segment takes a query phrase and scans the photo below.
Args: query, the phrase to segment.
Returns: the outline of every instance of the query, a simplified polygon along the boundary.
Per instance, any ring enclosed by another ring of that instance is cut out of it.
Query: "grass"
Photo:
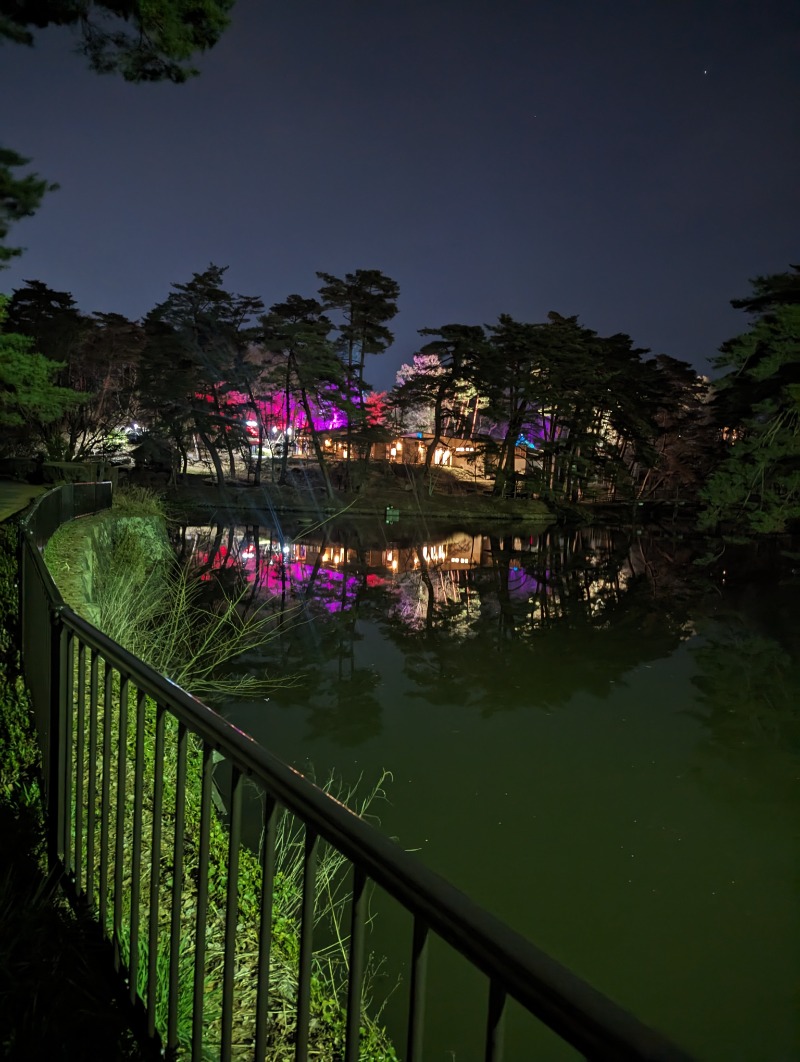
[[[56,533],[47,548],[46,559],[62,592],[80,612],[90,605],[92,621],[142,659],[194,693],[247,691],[270,687],[268,678],[232,672],[231,663],[245,650],[271,636],[273,622],[256,611],[245,614],[237,595],[213,604],[204,596],[204,587],[174,568],[167,549],[158,548],[161,512],[147,510],[147,498],[140,494],[132,507],[123,501],[125,521],[113,516],[79,521]],[[103,765],[91,765],[89,718],[95,719],[98,746],[116,750],[106,767],[110,809],[122,803],[121,845],[115,824],[109,846],[111,897],[118,888],[124,915],[117,935],[125,964],[131,965],[129,925],[136,909],[141,927],[134,964],[141,998],[147,999],[150,876],[155,872],[159,914],[155,991],[156,1023],[163,1041],[167,1041],[168,927],[172,918],[177,775],[177,724],[167,716],[164,737],[164,800],[159,818],[162,834],[157,867],[146,856],[135,880],[130,862],[134,829],[149,839],[153,830],[156,706],[144,698],[140,724],[129,715],[124,733],[120,728],[120,685],[116,678],[111,705],[88,704],[86,731],[74,734],[73,759],[83,762],[83,788],[76,796],[88,822],[90,773],[97,770],[94,802],[96,852],[100,844],[99,822],[110,813],[101,800]],[[198,883],[202,764],[201,744],[189,735],[185,787],[184,857],[178,911],[183,959],[179,964],[178,1045],[186,1051],[191,1033],[193,963],[189,961],[199,945],[206,951],[202,968],[204,1048],[213,1048],[221,1040],[220,1013],[225,912],[228,876],[228,832],[219,817],[211,815],[208,911],[198,920]],[[291,1058],[294,1050],[304,829],[285,812],[278,821],[277,862],[273,903],[270,979],[270,1059]],[[345,859],[324,845],[318,867],[315,908],[329,945],[317,951],[313,958],[311,1027],[314,1056],[334,1061],[342,1056],[345,1012],[342,1001],[347,972]],[[238,903],[235,968],[236,1000],[233,1034],[235,1051],[251,1048],[255,1032],[255,996],[258,976],[261,872],[258,854],[243,846],[239,852]],[[377,1020],[364,1007],[361,1059],[383,1062],[397,1058]],[[146,783],[141,804],[134,811],[129,804],[138,753]],[[355,803],[354,793],[338,794],[339,799]],[[114,927],[107,911],[106,930],[113,937]],[[76,564],[82,546],[89,562]],[[133,897],[132,880],[138,881],[139,899]],[[125,792],[117,792],[120,768]],[[370,797],[355,809],[363,814]],[[115,852],[123,853],[117,869]]]

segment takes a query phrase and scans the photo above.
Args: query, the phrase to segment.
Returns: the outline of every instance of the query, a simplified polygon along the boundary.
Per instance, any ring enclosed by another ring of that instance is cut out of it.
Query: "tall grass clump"
[[[132,863],[133,836],[153,837],[157,705],[130,687],[126,728],[121,730],[121,686],[115,673],[112,701],[92,704],[87,668],[81,673],[76,659],[73,677],[77,697],[87,704],[85,735],[73,734],[73,759],[82,762],[82,788],[76,783],[71,818],[89,822],[89,719],[95,719],[98,749],[112,749],[111,762],[97,761],[94,793],[95,851],[99,853],[101,822],[109,823],[109,895],[104,929],[135,978],[139,996],[147,1003],[151,886],[158,892],[155,969],[155,1021],[163,1043],[167,1038],[170,926],[179,919],[180,939],[177,1041],[181,1056],[190,1048],[196,955],[201,954],[203,1049],[213,1054],[221,1042],[221,1008],[227,890],[229,834],[220,816],[211,815],[207,913],[198,919],[203,747],[190,733],[187,750],[182,875],[176,875],[178,726],[174,717],[165,716],[160,857],[151,863],[149,841],[142,846],[142,861],[135,879]],[[199,697],[252,693],[274,686],[268,677],[236,671],[237,657],[274,635],[272,614],[244,608],[242,594],[208,594],[208,584],[182,570],[174,561],[160,512],[147,512],[148,499],[140,493],[132,506],[63,526],[52,538],[44,555],[65,597],[95,625],[161,673]],[[287,811],[278,820],[270,957],[269,1058],[277,1060],[293,1058],[298,984],[299,936],[305,830]],[[343,1057],[347,971],[347,860],[322,844],[316,882],[315,911],[324,945],[314,953],[312,977],[312,1056],[334,1062]],[[260,854],[242,845],[239,852],[235,971],[234,1057],[251,1055],[254,1042],[262,877]],[[367,1062],[391,1062],[397,1057],[365,995],[362,1016],[361,1058]],[[135,808],[131,800],[138,754],[144,780],[142,800]],[[370,799],[357,803],[354,793],[335,794],[363,814]],[[134,914],[140,924],[136,954],[130,954]],[[117,892],[123,911],[122,924],[114,925],[113,908]],[[250,791],[251,799],[265,800],[265,793]],[[175,910],[174,878],[180,882]],[[108,806],[100,798],[105,782]]]

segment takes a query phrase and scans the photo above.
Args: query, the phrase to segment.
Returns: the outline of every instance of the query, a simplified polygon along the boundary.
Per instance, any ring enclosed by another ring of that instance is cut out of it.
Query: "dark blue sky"
[[[61,185],[36,216],[13,227],[12,240],[28,250],[0,279],[7,292],[32,277],[73,293],[83,310],[114,310],[136,318],[211,261],[229,265],[228,287],[275,303],[293,292],[314,294],[316,269],[339,274],[359,268],[379,268],[400,282],[401,295],[393,348],[368,364],[368,378],[383,388],[418,346],[417,329],[454,322],[487,323],[504,311],[525,320],[541,320],[550,309],[573,315],[601,333],[629,332],[637,344],[691,361],[702,371],[720,343],[747,323],[728,301],[747,292],[750,276],[783,270],[800,259],[800,9],[798,0],[548,0],[398,0],[394,4],[349,0],[307,0],[297,4],[237,0],[231,29],[200,63],[201,76],[186,85],[131,85],[89,73],[64,30],[41,33],[33,50],[5,43],[0,52],[4,144],[34,159],[35,170]]]

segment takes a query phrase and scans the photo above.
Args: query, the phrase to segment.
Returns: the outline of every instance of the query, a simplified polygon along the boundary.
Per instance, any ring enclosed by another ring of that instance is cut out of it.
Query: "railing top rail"
[[[403,905],[566,1040],[591,1059],[639,1059],[654,1062],[678,1062],[690,1057],[547,955],[344,806],[197,699],[128,652],[63,604],[56,607],[65,625],[159,703],[170,709],[178,720],[247,775],[261,782],[279,801],[305,821]]]

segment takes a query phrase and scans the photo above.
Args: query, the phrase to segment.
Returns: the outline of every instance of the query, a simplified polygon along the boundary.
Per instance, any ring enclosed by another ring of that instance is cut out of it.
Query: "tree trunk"
[[[301,400],[305,411],[315,455],[323,478],[327,496],[330,500],[334,500],[335,496],[325,458],[323,449],[319,441],[319,437],[313,422],[312,413],[306,390],[301,385]]]
[[[202,428],[196,419],[195,423],[198,434],[203,444],[206,448],[211,458],[217,478],[217,484],[220,488],[224,486],[224,473],[219,453],[217,448],[210,438]]]

